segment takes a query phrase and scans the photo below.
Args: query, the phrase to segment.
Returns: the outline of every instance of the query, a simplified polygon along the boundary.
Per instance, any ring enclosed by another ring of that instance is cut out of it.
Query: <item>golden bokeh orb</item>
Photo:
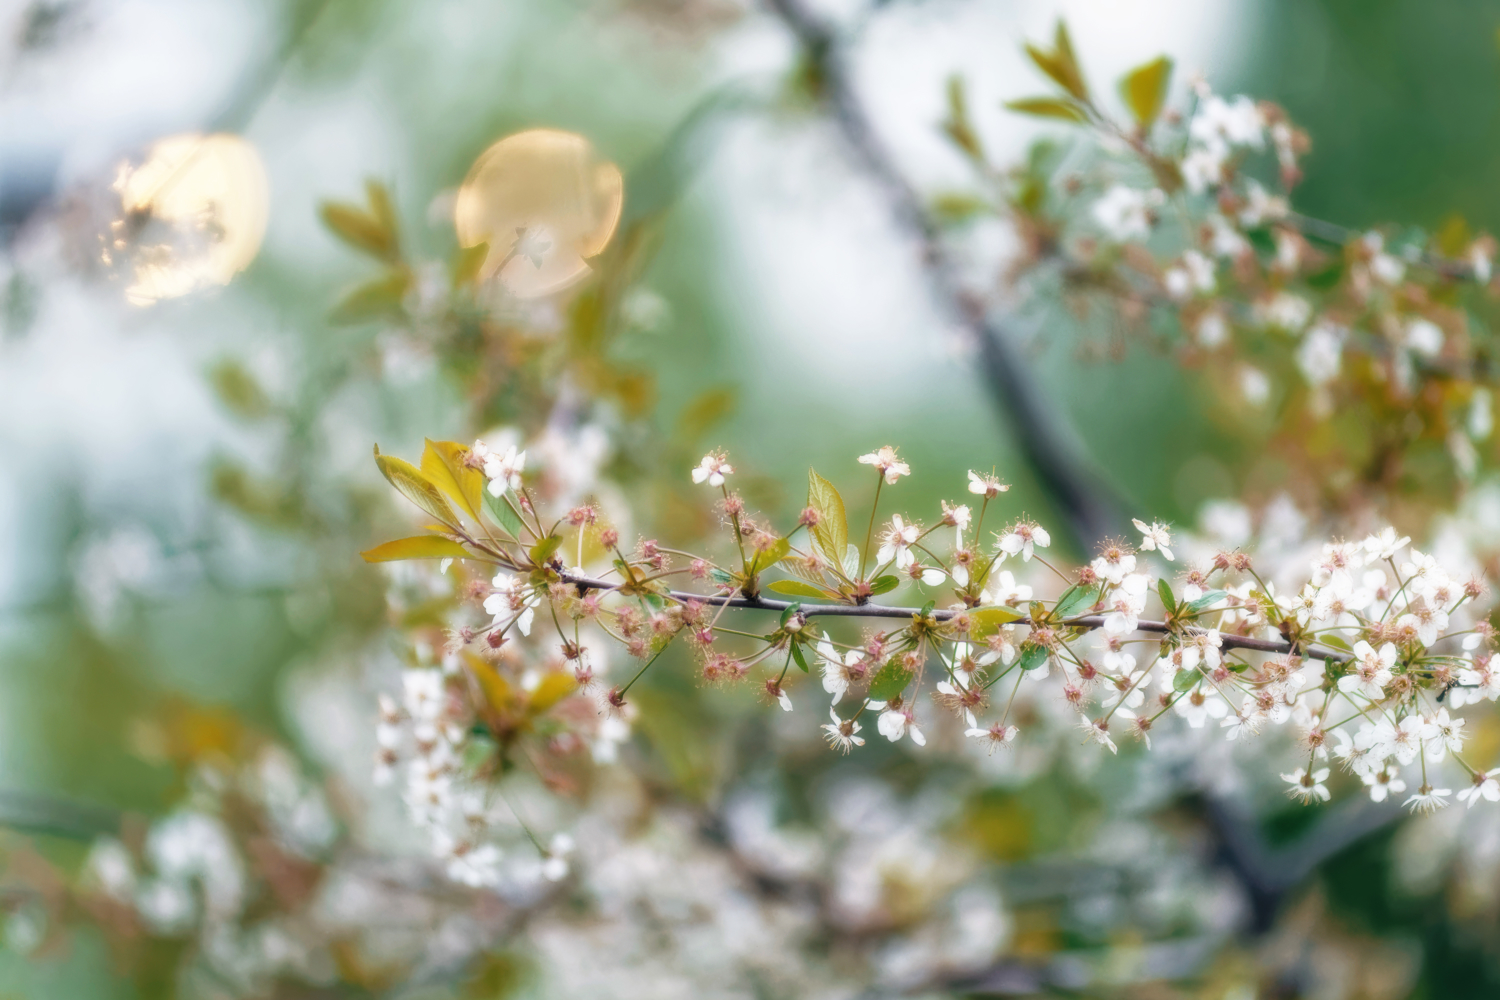
[[[142,162],[121,164],[114,186],[120,197],[122,216],[111,224],[103,255],[107,265],[119,262],[130,278],[125,297],[140,306],[180,296],[204,287],[225,285],[254,259],[264,238],[269,210],[269,190],[265,168],[255,147],[239,135],[221,134],[180,134],[156,141]]]
[[[475,161],[456,197],[455,225],[459,242],[464,248],[488,243],[488,252],[479,273],[481,280],[495,278],[506,291],[519,298],[536,298],[559,292],[584,278],[590,271],[588,260],[603,251],[618,226],[623,203],[623,176],[614,164],[599,158],[591,143],[581,135],[550,129],[532,129],[505,137],[492,145]]]

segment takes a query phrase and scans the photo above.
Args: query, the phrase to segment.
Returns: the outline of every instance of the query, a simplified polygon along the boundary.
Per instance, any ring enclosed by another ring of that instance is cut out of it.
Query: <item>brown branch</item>
[[[1123,503],[1099,477],[1065,419],[1049,405],[1042,386],[1013,344],[1009,330],[988,315],[982,304],[962,286],[957,269],[940,237],[940,229],[914,188],[897,169],[877,137],[850,80],[842,51],[832,31],[797,0],[767,0],[769,7],[795,36],[819,80],[831,119],[857,161],[884,194],[896,223],[919,243],[921,260],[934,298],[973,338],[987,383],[1020,448],[1080,544],[1086,547],[1119,532],[1124,524]]]
[[[810,604],[755,596],[705,595],[682,591],[669,591],[665,596],[679,603],[696,602],[717,607],[780,613],[796,607],[804,616],[895,619],[911,619],[920,614],[920,608],[886,606],[874,604]],[[1234,648],[1285,655],[1293,653],[1295,647],[1317,658],[1342,662],[1352,659],[1352,655],[1342,651],[1324,648],[1314,649],[1282,640],[1269,640],[1230,634],[1221,634],[1223,648]],[[584,594],[590,590],[618,592],[624,584],[563,573],[561,578]],[[1104,615],[1088,615],[1065,620],[1064,626],[1090,631],[1102,627],[1105,621]],[[1164,621],[1139,620],[1136,631],[1163,634],[1173,633],[1178,628]],[[950,609],[934,609],[928,616],[939,621],[948,621],[965,611]],[[1031,626],[1031,618],[1023,616],[1008,624]]]

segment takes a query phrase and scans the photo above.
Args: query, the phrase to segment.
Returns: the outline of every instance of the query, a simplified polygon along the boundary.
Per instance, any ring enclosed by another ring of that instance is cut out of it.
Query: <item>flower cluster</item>
[[[1026,515],[1003,517],[999,479],[971,471],[966,485],[974,503],[945,502],[930,525],[898,513],[879,517],[881,495],[912,472],[890,446],[859,457],[875,471],[872,508],[863,540],[851,539],[846,503],[834,483],[811,471],[806,506],[788,531],[774,529],[729,488],[734,470],[722,453],[710,453],[692,473],[692,482],[714,490],[733,544],[733,559],[681,551],[644,539],[628,554],[603,519],[546,518],[508,470],[468,460],[485,447],[437,443],[419,468],[382,455],[380,462],[394,485],[444,526],[441,534],[394,541],[365,554],[373,560],[436,556],[486,568],[466,592],[487,617],[458,628],[441,667],[407,670],[404,705],[386,702],[381,723],[382,770],[392,767],[408,746],[407,804],[446,854],[453,877],[476,884],[494,879],[499,853],[480,846],[483,782],[529,734],[546,737],[546,752],[567,752],[625,739],[633,685],[681,637],[706,684],[756,683],[785,711],[792,712],[803,673],[829,697],[825,741],[843,754],[865,746],[870,733],[920,746],[958,732],[993,752],[1025,738],[1019,704],[1054,694],[1086,739],[1116,753],[1125,737],[1147,748],[1166,715],[1183,727],[1242,741],[1272,727],[1290,727],[1306,760],[1283,778],[1303,801],[1329,799],[1330,755],[1367,786],[1376,801],[1412,789],[1407,805],[1428,810],[1447,801],[1439,774],[1468,776],[1464,802],[1500,799],[1500,782],[1464,759],[1465,706],[1500,699],[1500,673],[1491,669],[1493,630],[1476,609],[1485,585],[1450,572],[1389,527],[1358,542],[1328,541],[1294,589],[1264,580],[1247,552],[1220,548],[1179,570],[1172,529],[1161,522],[1135,521],[1140,545],[1110,540],[1087,564],[1068,572],[1049,559],[1050,532]],[[642,663],[626,683],[605,689],[589,665],[611,643]],[[905,588],[925,595],[921,606],[889,606],[874,599]],[[544,672],[515,650],[523,640],[559,660]],[[835,624],[841,617],[865,624],[861,636],[844,635]],[[747,626],[740,615],[773,615],[770,630]],[[670,581],[685,573],[700,587],[676,590]]]
[[[1456,221],[1430,237],[1404,226],[1355,231],[1299,215],[1290,203],[1310,141],[1280,107],[1242,95],[1228,99],[1195,78],[1185,107],[1168,106],[1172,65],[1164,56],[1134,70],[1120,82],[1132,122],[1112,119],[1087,84],[1064,26],[1060,25],[1052,52],[1029,45],[1026,51],[1061,93],[1010,102],[1015,111],[1083,126],[1067,156],[1048,155],[1043,144],[1022,169],[1006,172],[985,160],[956,82],[945,130],[974,164],[981,183],[998,187],[974,200],[974,211],[1001,204],[1023,237],[1021,258],[1008,266],[1037,310],[1046,310],[1059,291],[1089,345],[1106,336],[1118,355],[1122,332],[1174,353],[1223,384],[1225,404],[1281,431],[1276,444],[1320,482],[1337,479],[1345,495],[1380,486],[1371,475],[1391,477],[1408,457],[1446,452],[1446,476],[1432,485],[1437,503],[1455,482],[1473,479],[1493,449],[1492,377],[1488,375],[1496,321],[1495,240]],[[1332,424],[1314,455],[1301,428]],[[1374,448],[1388,456],[1383,465],[1362,458]],[[1387,435],[1375,442],[1369,432],[1376,425]],[[1340,442],[1330,455],[1329,436]]]

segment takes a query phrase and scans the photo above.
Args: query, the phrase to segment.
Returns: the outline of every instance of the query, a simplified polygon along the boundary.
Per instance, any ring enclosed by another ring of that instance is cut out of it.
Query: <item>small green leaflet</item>
[[[525,529],[520,517],[503,496],[497,498],[486,488],[483,494],[483,503],[486,511],[513,539],[520,540]]]
[[[884,594],[896,589],[901,582],[898,576],[887,574],[877,578],[871,582],[871,588],[870,592],[872,596],[876,596]]]
[[[825,590],[799,580],[778,580],[767,585],[767,589],[774,592],[787,595],[823,599],[829,599],[837,596]]]
[[[1352,648],[1347,641],[1336,635],[1331,634],[1318,637],[1316,641],[1320,644],[1346,652],[1352,652]]]
[[[969,634],[972,641],[981,642],[1004,625],[1025,617],[1024,612],[1005,606],[985,606],[974,609],[968,613],[970,622]]]
[[[1071,618],[1091,608],[1098,601],[1098,591],[1096,587],[1074,586],[1065,591],[1059,598],[1055,606],[1054,613],[1056,617],[1063,619]]]
[[[736,579],[733,575],[722,569],[716,567],[711,570],[709,575],[711,580],[717,584],[724,585],[736,585]],[[771,589],[775,589],[774,584]]]
[[[801,602],[794,602],[782,612],[779,618],[779,625],[784,627],[793,615],[797,614],[801,609]]]
[[[1197,614],[1207,610],[1226,596],[1226,592],[1222,590],[1212,590],[1187,604],[1186,608],[1193,614]]]
[[[1196,667],[1190,670],[1179,670],[1173,678],[1173,689],[1178,692],[1184,692],[1194,687],[1202,676],[1200,669]]]
[[[533,545],[529,553],[532,562],[538,566],[543,565],[561,545],[563,539],[559,536],[552,535],[540,540]]]
[[[1166,579],[1163,578],[1158,580],[1158,593],[1165,608],[1169,616],[1176,614],[1176,602],[1171,589],[1170,585]]]
[[[751,574],[759,573],[785,558],[790,553],[790,540],[784,537],[778,539],[763,551],[757,552],[751,561]]]
[[[1021,670],[1028,671],[1038,668],[1046,662],[1049,654],[1045,647],[1030,642],[1023,644],[1018,662]]]
[[[888,701],[902,692],[911,681],[914,675],[912,671],[902,666],[897,661],[893,660],[888,662],[878,670],[872,679],[868,695],[871,700]]]
[[[428,535],[400,539],[388,542],[361,553],[365,562],[379,562],[429,558],[465,558],[470,555],[466,549],[456,541],[437,535]]]
[[[805,673],[809,673],[809,666],[806,660],[800,644],[794,640],[791,646],[791,654],[798,667]]]

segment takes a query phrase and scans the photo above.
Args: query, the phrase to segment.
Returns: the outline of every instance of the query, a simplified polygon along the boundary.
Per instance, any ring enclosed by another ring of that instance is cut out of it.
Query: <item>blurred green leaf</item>
[[[783,595],[816,598],[826,600],[836,598],[837,594],[798,580],[778,580],[769,584],[767,589]]]
[[[1077,123],[1087,123],[1088,117],[1084,110],[1075,102],[1065,99],[1046,97],[1032,97],[1005,102],[1003,107],[1016,112],[1041,117],[1057,119]]]
[[[1090,98],[1064,21],[1059,20],[1055,30],[1053,52],[1046,52],[1029,43],[1024,46],[1026,53],[1043,72],[1072,96],[1085,103]]]
[[[330,320],[337,324],[352,324],[399,312],[411,283],[411,275],[402,269],[391,271],[356,287],[337,304],[330,316]]]
[[[1120,92],[1127,106],[1131,111],[1142,131],[1147,131],[1156,120],[1164,104],[1173,67],[1172,60],[1164,55],[1128,72],[1120,82]]]

